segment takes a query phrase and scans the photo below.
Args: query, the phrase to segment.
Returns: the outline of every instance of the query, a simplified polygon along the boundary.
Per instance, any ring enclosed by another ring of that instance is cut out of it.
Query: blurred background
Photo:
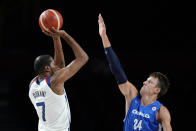
[[[157,1],[115,1],[111,2],[103,1],[90,1],[42,0],[0,0],[0,55],[1,59],[0,66],[0,131],[37,131],[38,119],[36,112],[28,97],[29,83],[34,76],[33,63],[35,58],[39,55],[48,54],[53,55],[53,44],[52,39],[42,33],[38,23],[39,16],[45,9],[56,9],[62,14],[64,21],[62,29],[66,30],[82,47],[86,51],[90,58],[87,64],[72,78],[65,83],[65,87],[68,97],[70,105],[72,119],[71,128],[72,131],[123,131],[123,121],[125,114],[125,101],[118,88],[116,82],[109,69],[98,32],[98,14],[102,13],[107,29],[107,33],[114,49],[119,58],[124,69],[129,79],[139,90],[149,74],[155,71],[161,72],[167,75],[171,82],[171,86],[167,94],[159,99],[170,111],[172,119],[171,123],[174,131],[184,129],[187,131],[196,130],[193,119],[195,115],[194,110],[195,99],[194,95],[195,65],[196,21],[194,13],[195,11],[192,3],[185,3],[178,1],[171,2],[167,0]],[[75,58],[70,47],[63,41],[63,46],[66,63],[70,62]]]

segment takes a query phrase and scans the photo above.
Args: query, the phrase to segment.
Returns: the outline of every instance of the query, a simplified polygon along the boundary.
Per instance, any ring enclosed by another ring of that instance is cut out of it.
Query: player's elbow
[[[66,67],[65,66],[65,61],[64,63],[63,61],[59,63],[59,67],[62,68]]]
[[[83,57],[84,64],[85,62],[86,64],[89,59],[89,57],[86,53]]]
[[[79,63],[82,65],[86,64],[89,59],[88,55],[86,53],[82,55],[78,58]]]

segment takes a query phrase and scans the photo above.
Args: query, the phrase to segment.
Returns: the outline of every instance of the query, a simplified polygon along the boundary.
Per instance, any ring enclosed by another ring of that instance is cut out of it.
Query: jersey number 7
[[[46,121],[45,116],[45,103],[44,102],[40,102],[35,104],[37,105],[35,106],[39,106],[37,107],[41,106],[42,108],[42,117],[43,121]]]

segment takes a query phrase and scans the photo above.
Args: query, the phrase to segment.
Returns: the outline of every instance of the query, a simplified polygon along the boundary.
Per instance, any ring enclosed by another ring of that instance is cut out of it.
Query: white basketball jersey
[[[70,113],[69,103],[67,97],[66,92],[62,95],[58,95],[53,92],[50,87],[50,78],[46,78],[38,82],[36,78],[31,82],[29,92],[29,96],[37,112],[39,119],[39,123],[38,127],[39,131],[68,131],[70,127],[71,118]]]

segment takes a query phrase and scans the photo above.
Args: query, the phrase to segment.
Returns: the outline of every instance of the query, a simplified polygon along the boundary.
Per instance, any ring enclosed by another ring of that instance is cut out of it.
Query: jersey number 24
[[[137,121],[139,120],[138,119],[134,119],[134,130],[138,130],[136,129],[141,130],[142,128],[142,120]]]

